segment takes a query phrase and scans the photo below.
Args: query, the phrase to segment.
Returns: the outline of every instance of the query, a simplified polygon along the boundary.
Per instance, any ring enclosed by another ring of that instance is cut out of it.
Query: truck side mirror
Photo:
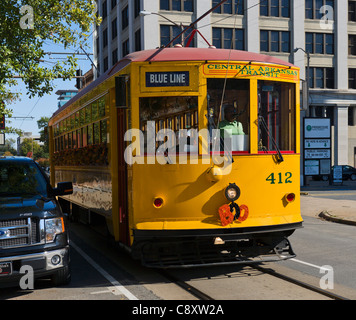
[[[57,184],[57,188],[54,189],[55,196],[56,195],[58,196],[63,195],[69,195],[73,193],[73,187],[72,182],[61,182]]]

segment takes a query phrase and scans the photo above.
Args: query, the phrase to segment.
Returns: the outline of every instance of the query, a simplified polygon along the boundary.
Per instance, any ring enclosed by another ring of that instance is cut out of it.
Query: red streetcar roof
[[[293,67],[294,65],[280,59],[271,56],[250,52],[245,51],[224,49],[206,48],[176,47],[175,48],[171,48],[148,50],[136,52],[127,55],[125,58],[129,59],[134,62],[152,61],[153,62],[176,61],[229,61],[241,61],[258,62],[275,64]]]
[[[294,65],[280,59],[270,56],[251,52],[236,50],[208,48],[176,47],[171,48],[164,48],[140,51],[131,53],[127,55],[93,82],[82,90],[65,104],[54,113],[52,117],[58,114],[68,106],[79,99],[95,87],[109,78],[121,70],[132,62],[146,62],[185,61],[242,61],[267,63],[281,65],[288,67],[294,67]]]

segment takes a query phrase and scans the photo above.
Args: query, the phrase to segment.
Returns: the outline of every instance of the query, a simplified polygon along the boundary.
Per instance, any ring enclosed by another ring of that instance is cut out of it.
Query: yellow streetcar
[[[49,123],[52,185],[59,181],[73,181],[74,190],[72,195],[62,197],[61,202],[73,215],[88,222],[99,216],[105,219],[109,232],[120,245],[128,249],[133,257],[149,267],[170,267],[275,261],[295,256],[288,239],[295,229],[303,226],[300,211],[300,124],[299,69],[290,63],[269,56],[243,51],[208,48],[191,48],[176,47],[136,52],[128,55],[54,113]]]

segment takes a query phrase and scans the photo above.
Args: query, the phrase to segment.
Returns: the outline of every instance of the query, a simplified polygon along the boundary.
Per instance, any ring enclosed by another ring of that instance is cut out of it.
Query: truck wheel
[[[51,281],[52,279],[52,284],[55,286],[60,286],[65,285],[70,283],[71,279],[71,275],[70,268],[69,266],[64,266],[66,267],[62,268],[59,270],[53,275],[52,276]]]

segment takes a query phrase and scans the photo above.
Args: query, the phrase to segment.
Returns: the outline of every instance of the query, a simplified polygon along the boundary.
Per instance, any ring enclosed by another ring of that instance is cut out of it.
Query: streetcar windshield
[[[259,107],[258,111],[259,119],[259,151],[277,151],[277,147],[282,151],[290,151],[295,152],[296,144],[296,139],[295,122],[296,118],[295,109],[295,84],[275,81],[261,81],[258,82]]]
[[[208,109],[209,129],[211,133],[213,129],[220,129],[220,136],[224,138],[224,130],[228,130],[231,134],[231,143],[232,151],[249,151],[249,113],[250,106],[249,101],[249,80],[241,79],[208,79],[207,83],[208,95]]]

